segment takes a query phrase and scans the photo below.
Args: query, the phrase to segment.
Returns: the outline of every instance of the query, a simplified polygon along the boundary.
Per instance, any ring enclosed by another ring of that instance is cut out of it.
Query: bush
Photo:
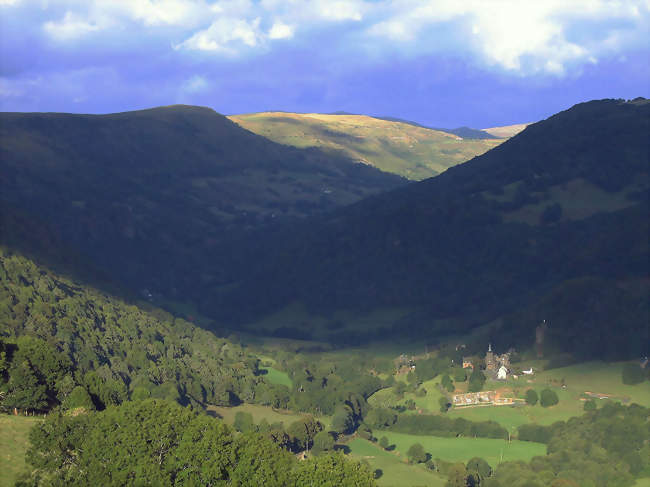
[[[538,402],[538,395],[535,390],[531,389],[527,389],[525,399],[527,404],[533,406]]]
[[[597,409],[597,405],[595,400],[593,399],[589,399],[591,400],[587,400],[584,404],[584,410],[587,411],[592,411]]]
[[[382,436],[379,441],[379,445],[384,449],[388,448],[389,444],[389,441],[387,437],[383,436]]]
[[[421,463],[425,462],[428,458],[423,446],[419,443],[415,443],[407,450],[407,455],[409,462],[414,463]]]
[[[540,399],[540,403],[542,407],[549,407],[558,404],[559,400],[558,396],[553,390],[549,389],[544,389],[541,393]]]

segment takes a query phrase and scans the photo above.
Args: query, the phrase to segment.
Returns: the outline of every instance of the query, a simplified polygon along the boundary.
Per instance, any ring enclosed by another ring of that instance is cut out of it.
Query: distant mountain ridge
[[[15,224],[4,227],[16,237],[39,240],[35,229],[41,228],[80,253],[123,283],[171,293],[200,284],[199,270],[223,241],[256,228],[275,225],[277,221],[299,219],[357,201],[367,195],[393,188],[405,183],[403,179],[316,149],[303,150],[279,145],[245,130],[209,108],[178,105],[107,115],[83,115],[48,113],[0,113],[0,210]],[[203,271],[204,278],[213,277],[210,273],[218,270]]]
[[[260,313],[297,299],[317,313],[330,313],[336,309],[368,310],[388,306],[411,306],[415,311],[410,321],[395,324],[394,334],[443,334],[435,321],[455,319],[455,331],[461,333],[497,317],[518,316],[519,323],[506,326],[508,341],[529,337],[542,311],[562,324],[556,330],[558,342],[581,353],[615,354],[612,348],[640,352],[648,321],[648,222],[650,105],[644,101],[602,100],[580,104],[526,128],[523,132],[487,153],[431,179],[373,197],[291,229],[291,240],[281,235],[258,251],[262,257],[253,274],[223,292],[220,305],[224,310],[235,296],[253,296]],[[600,332],[586,336],[579,331],[595,325]],[[562,300],[550,299],[563,289],[568,291]],[[598,296],[598,306],[586,303],[590,296]],[[609,326],[618,314],[616,329]]]
[[[466,138],[450,132],[427,128],[417,124],[394,119],[348,114],[338,112],[334,114],[274,112],[262,112],[228,117],[246,129],[280,143],[300,147],[317,147],[332,153],[342,154],[356,161],[414,180],[419,180],[436,175],[455,165],[466,161],[498,145],[502,140],[481,132],[484,136],[474,138],[472,129],[467,129],[472,137]]]

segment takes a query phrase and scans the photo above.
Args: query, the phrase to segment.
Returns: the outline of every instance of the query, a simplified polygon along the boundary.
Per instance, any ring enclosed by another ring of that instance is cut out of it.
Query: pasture
[[[263,370],[266,370],[266,374],[264,374],[265,379],[273,384],[284,385],[290,388],[294,385],[293,384],[288,374],[272,367],[259,367]]]
[[[481,438],[453,437],[448,438],[442,437],[419,435],[412,435],[387,431],[375,431],[375,437],[387,436],[390,445],[395,445],[395,450],[405,459],[407,450],[415,443],[420,443],[432,457],[451,462],[466,462],[473,457],[480,457],[484,459],[493,467],[504,461],[530,460],[533,456],[546,455],[546,445],[532,442],[525,442],[514,440],[510,442],[506,440]]]
[[[20,473],[25,469],[25,453],[29,445],[29,431],[40,419],[33,417],[0,415],[0,487],[6,487],[13,486],[17,476]]]
[[[377,445],[361,438],[355,438],[346,445],[350,448],[350,455],[357,459],[367,461],[373,470],[381,469],[381,475],[377,480],[377,484],[381,487],[402,487],[421,486],[442,487],[446,484],[446,479],[434,472],[429,471],[424,465],[411,465],[406,462],[404,456],[399,456],[395,453],[386,451]]]

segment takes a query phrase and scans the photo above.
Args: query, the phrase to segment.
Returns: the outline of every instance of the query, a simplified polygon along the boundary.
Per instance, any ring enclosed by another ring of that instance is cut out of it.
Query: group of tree
[[[375,486],[372,473],[367,466],[345,459],[341,453],[327,453],[301,461],[274,442],[270,435],[256,432],[236,433],[219,420],[166,401],[149,399],[144,401],[128,401],[119,406],[112,406],[103,411],[73,415],[56,412],[49,415],[45,421],[36,425],[30,434],[30,447],[25,458],[30,469],[16,484],[20,487],[78,486],[175,485],[222,485],[295,487],[310,486]]]
[[[542,407],[550,407],[555,405],[559,403],[559,398],[556,392],[551,389],[545,388],[547,389],[543,389],[539,395],[534,389],[528,389],[525,394],[525,400],[527,405],[534,406],[539,402]]]
[[[610,487],[622,487],[633,486],[635,478],[650,475],[650,409],[634,404],[627,406],[614,402],[608,402],[600,408],[588,410],[581,416],[547,426],[531,424],[521,425],[518,429],[519,440],[547,443],[547,455],[533,458],[529,463],[517,462],[507,462],[500,465],[487,486],[492,487],[511,486],[516,487],[523,486],[540,487],[550,485]]]
[[[263,377],[258,375],[258,359],[248,353],[239,345],[156,308],[146,309],[49,271],[23,256],[0,247],[0,321],[3,325],[0,335],[4,350],[0,368],[0,408],[44,411],[59,405],[72,407],[78,404],[102,409],[130,398],[164,398],[184,404],[203,405],[207,404],[230,405],[243,401],[250,402],[282,396],[278,386],[266,383]],[[91,395],[92,405],[88,403],[86,395]]]

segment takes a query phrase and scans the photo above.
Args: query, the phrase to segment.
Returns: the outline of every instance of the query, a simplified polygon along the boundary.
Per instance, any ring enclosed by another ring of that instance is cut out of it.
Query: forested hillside
[[[0,402],[2,409],[46,410],[58,405],[68,408],[79,406],[102,409],[110,404],[119,404],[129,398],[156,397],[193,405],[218,404],[227,405],[252,399],[263,379],[256,377],[258,359],[248,354],[239,346],[159,309],[152,308],[148,311],[101,291],[51,272],[19,254],[0,247],[0,343],[4,357],[1,385],[3,392]]]
[[[413,313],[384,332],[402,336],[439,336],[452,331],[463,332],[499,317],[507,317],[498,333],[503,344],[532,343],[532,330],[543,318],[550,317],[550,334],[558,346],[585,356],[599,355],[612,358],[624,353],[634,357],[647,352],[648,334],[648,141],[650,104],[644,99],[631,101],[605,100],[581,104],[533,125],[495,149],[434,178],[366,200],[290,230],[250,252],[260,257],[235,287],[224,288],[218,305],[222,310],[235,309],[227,304],[249,297],[260,314],[297,299],[303,301],[315,313],[331,313],[333,309],[367,310],[383,306],[412,307]]]
[[[81,254],[93,265],[132,289],[145,289],[177,300],[204,291],[204,281],[227,282],[233,278],[222,271],[223,244],[256,228],[272,228],[279,221],[290,221],[317,214],[403,184],[405,180],[337,155],[326,154],[317,149],[303,150],[280,145],[242,129],[211,109],[189,106],[175,106],[106,115],[80,115],[49,113],[0,113],[0,221],[3,242],[11,240],[21,247],[43,244],[45,235],[63,243],[69,252]]]

